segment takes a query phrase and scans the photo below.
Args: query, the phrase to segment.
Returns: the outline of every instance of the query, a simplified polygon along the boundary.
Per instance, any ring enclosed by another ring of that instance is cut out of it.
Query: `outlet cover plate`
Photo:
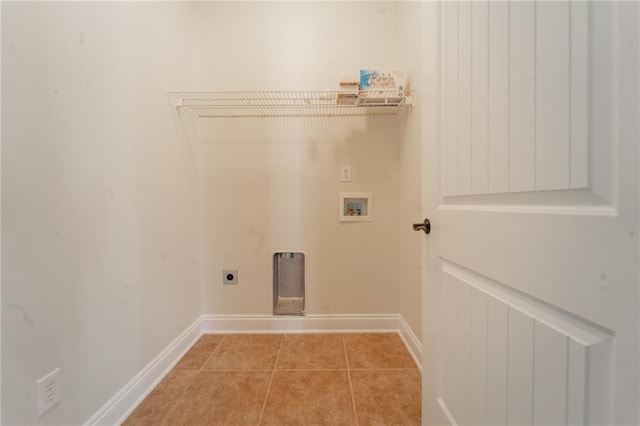
[[[46,412],[61,401],[60,371],[59,367],[37,381],[36,380],[38,411],[38,418]]]
[[[352,181],[352,170],[351,165],[344,165],[340,166],[340,178],[342,183],[348,183]]]
[[[223,271],[223,284],[226,285],[237,285],[238,283],[238,270],[226,269],[224,270]]]

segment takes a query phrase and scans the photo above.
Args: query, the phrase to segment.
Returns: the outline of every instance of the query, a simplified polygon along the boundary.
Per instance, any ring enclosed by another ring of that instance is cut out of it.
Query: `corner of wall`
[[[222,334],[233,333],[306,333],[327,332],[331,333],[348,332],[397,332],[404,343],[417,366],[421,371],[421,356],[422,346],[411,328],[401,315],[391,314],[387,315],[312,315],[301,317],[295,317],[264,315],[202,315],[197,319],[153,359],[93,415],[83,424],[90,425],[118,425],[122,423],[200,338],[204,334],[218,333]]]
[[[195,321],[152,360],[121,389],[111,398],[90,418],[83,424],[88,425],[120,425],[142,401],[199,339],[202,334],[202,321],[200,316]]]

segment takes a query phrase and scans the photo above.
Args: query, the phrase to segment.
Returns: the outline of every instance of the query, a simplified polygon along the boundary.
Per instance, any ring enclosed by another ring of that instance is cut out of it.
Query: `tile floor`
[[[124,422],[124,426],[143,425],[361,425],[419,425],[421,421],[421,375],[399,336],[392,333],[373,333],[369,334],[286,334],[204,335]]]

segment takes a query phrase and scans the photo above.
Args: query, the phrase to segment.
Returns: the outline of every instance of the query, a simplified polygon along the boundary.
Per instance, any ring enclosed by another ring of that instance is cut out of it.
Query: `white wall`
[[[404,70],[407,80],[411,82],[411,88],[417,93],[416,104],[410,114],[406,114],[399,129],[398,148],[399,152],[398,203],[401,208],[398,215],[397,229],[398,239],[398,272],[396,276],[398,283],[398,309],[416,336],[421,336],[421,296],[422,266],[425,256],[423,250],[425,234],[413,231],[411,224],[423,221],[423,202],[421,173],[422,163],[422,103],[426,100],[422,97],[424,76],[422,68],[423,47],[422,42],[422,6],[420,2],[399,2],[398,7],[398,68]]]
[[[79,424],[85,421],[200,314],[198,232],[199,219],[195,174],[177,123],[171,122],[166,92],[194,85],[193,5],[171,3],[2,3],[2,230],[2,344],[2,424]],[[58,366],[62,369],[62,402],[45,416],[36,419],[35,381]]]
[[[4,424],[76,424],[85,421],[200,314],[271,314],[271,255],[278,250],[301,250],[307,254],[307,312],[313,314],[350,313],[402,313],[416,334],[420,335],[420,244],[424,237],[409,230],[412,222],[420,219],[420,127],[416,112],[386,117],[362,117],[200,120],[197,136],[191,130],[192,121],[177,118],[169,109],[166,93],[173,90],[281,90],[334,89],[341,75],[364,68],[404,69],[415,89],[419,75],[419,26],[412,5],[373,2],[273,3],[2,3],[2,214],[2,361],[2,420]],[[340,192],[374,192],[374,222],[339,223],[337,198]],[[62,368],[63,402],[44,416],[36,419],[35,381],[58,366]],[[221,268],[239,268],[239,286],[222,287]],[[339,165],[353,166],[353,183],[339,183]],[[414,22],[410,28],[398,24],[407,18]]]
[[[204,90],[335,90],[340,77],[346,73],[357,73],[364,67],[392,69],[397,65],[397,2],[264,2],[203,2],[198,4],[199,78],[200,87]]]
[[[210,119],[203,122],[198,143],[203,179],[204,254],[206,265],[203,298],[203,312],[219,314],[270,314],[272,307],[272,255],[277,250],[306,252],[307,312],[311,314],[351,313],[398,313],[397,242],[400,117],[340,118]],[[204,90],[308,90],[335,89],[341,76],[347,72],[358,73],[361,68],[397,69],[397,5],[393,3],[355,3],[201,3],[198,10],[200,87]],[[374,192],[374,222],[340,223],[337,218],[339,191]],[[221,281],[222,268],[238,268],[240,285],[223,287]],[[353,182],[349,184],[339,182],[339,167],[342,163],[353,166]]]

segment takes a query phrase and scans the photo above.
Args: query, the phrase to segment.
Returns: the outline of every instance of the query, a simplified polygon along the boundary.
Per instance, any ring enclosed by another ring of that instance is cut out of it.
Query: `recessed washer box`
[[[276,252],[273,257],[273,315],[304,315],[305,303],[305,257],[304,253],[298,252]]]

